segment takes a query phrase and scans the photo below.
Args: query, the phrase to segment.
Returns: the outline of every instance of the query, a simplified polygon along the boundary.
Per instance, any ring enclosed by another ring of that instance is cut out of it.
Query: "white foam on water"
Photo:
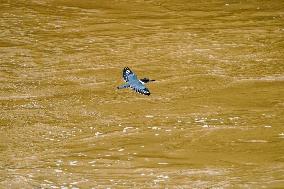
[[[95,135],[97,137],[103,134],[104,133],[98,132],[96,132]]]
[[[69,161],[69,165],[73,166],[77,165],[78,161],[74,160],[76,161]]]
[[[147,115],[144,117],[149,118],[153,118],[155,116],[151,115]]]
[[[164,162],[160,162],[156,164],[163,165],[168,165],[170,163]]]
[[[128,129],[132,129],[134,127],[125,127],[123,130],[124,133],[127,132]]]
[[[58,173],[64,172],[63,171],[59,169],[55,169],[55,172]]]

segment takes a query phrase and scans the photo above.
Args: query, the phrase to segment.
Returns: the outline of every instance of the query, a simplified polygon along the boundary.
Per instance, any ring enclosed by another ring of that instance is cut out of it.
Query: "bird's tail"
[[[126,83],[126,84],[121,85],[117,87],[117,89],[121,89],[130,87],[130,85]]]

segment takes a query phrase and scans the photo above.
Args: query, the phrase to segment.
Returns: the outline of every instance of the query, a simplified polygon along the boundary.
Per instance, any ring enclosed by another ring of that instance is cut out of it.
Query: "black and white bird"
[[[129,88],[129,87],[133,89],[135,91],[139,93],[144,95],[148,95],[149,96],[151,94],[148,88],[146,88],[144,84],[156,80],[151,80],[147,78],[139,79],[137,77],[135,73],[131,71],[128,67],[125,67],[123,70],[123,78],[126,83],[117,87],[118,89]]]

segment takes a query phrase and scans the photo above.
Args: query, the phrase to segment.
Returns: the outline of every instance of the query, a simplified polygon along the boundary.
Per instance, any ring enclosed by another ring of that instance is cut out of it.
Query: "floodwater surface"
[[[268,1],[150,1],[36,0],[21,0],[5,1],[0,2],[0,173],[0,188],[279,188],[284,187],[284,5],[282,0]],[[157,80],[146,85],[151,92],[151,96],[143,96],[129,89],[117,90],[116,87],[123,83],[121,70],[127,66],[139,76]]]

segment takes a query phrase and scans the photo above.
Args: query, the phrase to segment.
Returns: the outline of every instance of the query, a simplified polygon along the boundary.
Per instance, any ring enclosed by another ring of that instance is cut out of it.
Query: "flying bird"
[[[138,79],[135,73],[131,71],[128,67],[125,67],[123,70],[123,78],[125,82],[125,83],[117,87],[119,89],[127,88],[131,88],[136,92],[144,95],[148,95],[149,96],[151,94],[148,88],[146,88],[144,84],[156,80],[151,80],[148,78]]]

